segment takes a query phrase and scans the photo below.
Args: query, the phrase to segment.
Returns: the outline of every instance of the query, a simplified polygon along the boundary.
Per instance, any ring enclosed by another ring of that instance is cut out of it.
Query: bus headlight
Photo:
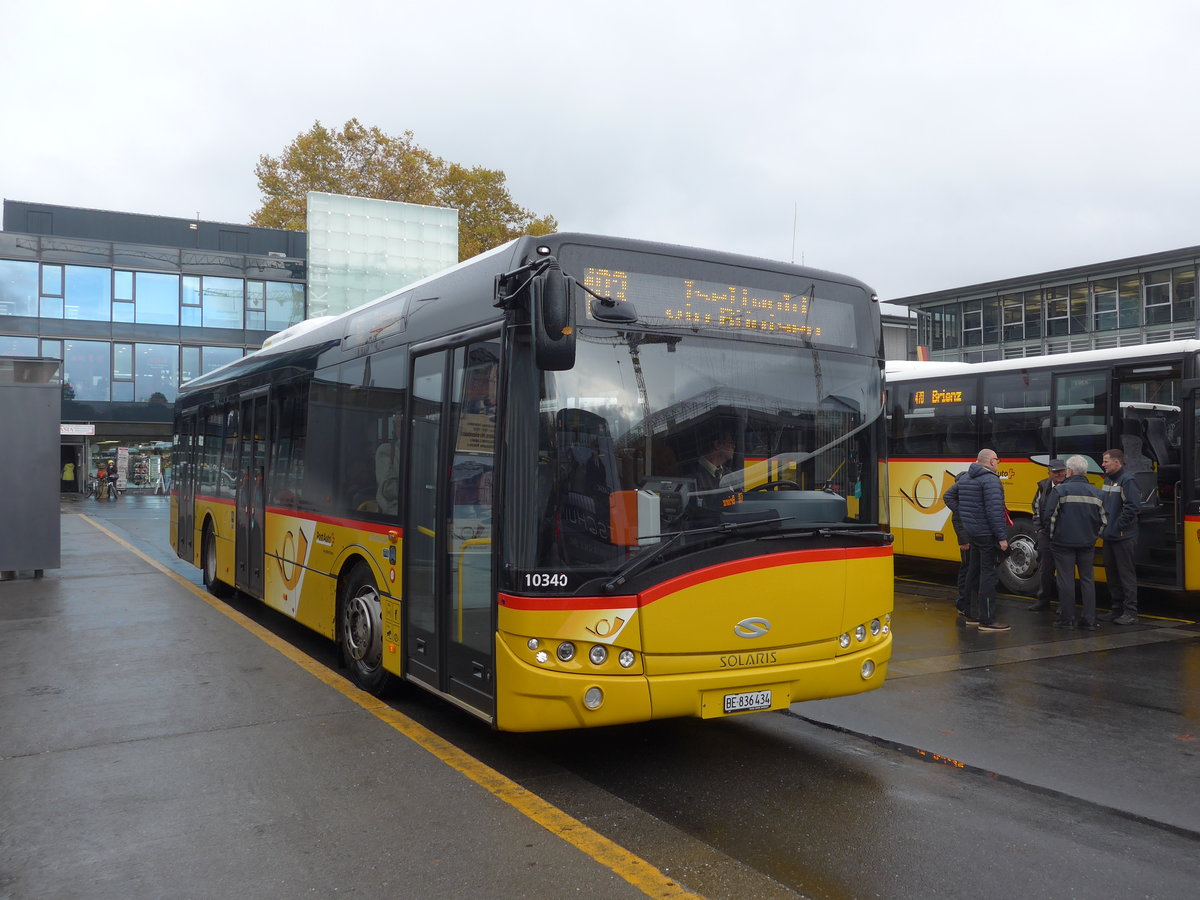
[[[538,650],[540,646],[540,641],[536,638],[530,638],[527,643],[528,648],[532,651]]]
[[[871,660],[865,660],[861,667],[861,677],[865,680],[871,679],[875,671],[875,663]]]
[[[575,645],[571,642],[565,641],[559,644],[556,651],[558,659],[563,662],[568,662],[574,658],[576,651]]]
[[[589,687],[584,694],[583,702],[586,708],[590,710],[598,709],[602,705],[604,697],[603,692],[599,687]]]
[[[839,636],[839,643],[840,647],[844,649],[850,646],[851,640],[849,633],[844,633]]]
[[[635,656],[633,651],[629,649],[623,649],[618,656],[619,665],[624,668],[628,668],[633,666],[635,661]]]
[[[608,655],[608,651],[606,646],[597,644],[592,646],[589,652],[589,658],[592,663],[597,666],[601,666],[606,662]]]
[[[881,623],[879,619],[873,619],[870,624],[870,631],[873,636],[879,636],[881,629]]]
[[[867,630],[865,625],[860,624],[855,630],[855,637],[857,641],[861,642],[865,640]]]
[[[549,661],[549,656],[547,652],[543,650],[537,652],[535,656],[535,660],[540,664],[545,664]]]

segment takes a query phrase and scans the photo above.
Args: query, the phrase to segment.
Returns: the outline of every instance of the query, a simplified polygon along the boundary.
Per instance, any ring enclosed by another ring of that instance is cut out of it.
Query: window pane
[[[113,348],[113,374],[115,378],[133,379],[133,345],[126,343],[116,343]]]
[[[75,341],[69,340],[64,342],[64,383],[70,384],[74,391],[74,399],[81,401],[109,401],[111,376],[110,343],[98,341]]]
[[[42,297],[41,302],[41,316],[44,318],[63,318],[63,299],[60,297]]]
[[[1088,332],[1088,286],[1085,282],[1070,286],[1070,333],[1075,334]]]
[[[31,337],[0,336],[0,356],[34,357],[38,356],[38,338]]]
[[[134,304],[129,302],[122,302],[114,301],[112,305],[112,321],[119,323],[130,323],[134,322]]]
[[[65,318],[106,322],[110,320],[111,302],[111,269],[88,266],[67,266],[65,272],[66,281],[65,306]]]
[[[241,358],[243,354],[241,348],[221,347],[205,346],[203,350],[203,363],[202,374],[206,374],[228,363]]]
[[[246,308],[249,310],[263,310],[265,301],[264,283],[260,281],[246,281]]]
[[[1041,291],[1028,291],[1023,294],[1025,305],[1025,339],[1041,338],[1042,334],[1042,296]]]
[[[213,277],[204,277],[202,283],[203,326],[208,327],[243,328],[243,283],[241,279]]]
[[[304,285],[274,282],[266,282],[266,329],[272,331],[282,330],[303,320],[305,292]]]
[[[41,294],[46,295],[62,296],[63,272],[62,266],[45,264],[42,268],[42,277]]]
[[[201,306],[201,299],[200,276],[185,276],[182,277],[182,304],[189,306]]]
[[[200,307],[182,307],[181,312],[181,320],[180,324],[183,326],[198,327],[202,326],[201,311]]]
[[[1194,320],[1195,297],[1196,287],[1195,268],[1189,267],[1175,269],[1173,273],[1173,290],[1174,322],[1186,322]]]
[[[201,374],[200,367],[200,347],[185,347],[182,348],[181,384],[197,377]]]
[[[1141,280],[1139,275],[1135,274],[1122,277],[1119,284],[1119,326],[1123,328],[1132,327],[1141,324]]]
[[[166,403],[175,401],[179,381],[178,364],[179,349],[177,345],[167,345],[139,343],[136,347],[135,400],[142,402],[160,399],[154,394],[161,394]]]
[[[118,270],[114,272],[114,299],[118,300],[133,301],[133,273],[129,271]]]
[[[58,340],[43,339],[41,347],[41,356],[48,358],[62,359],[62,342]]]
[[[162,273],[137,272],[136,277],[136,319],[137,323],[173,325],[179,325],[179,297],[180,283],[179,276]]]
[[[112,400],[119,402],[132,402],[134,398],[134,386],[132,381],[118,381],[113,383],[112,390]]]
[[[0,260],[0,315],[7,315],[35,317],[38,313],[38,264],[33,262],[6,260]]]

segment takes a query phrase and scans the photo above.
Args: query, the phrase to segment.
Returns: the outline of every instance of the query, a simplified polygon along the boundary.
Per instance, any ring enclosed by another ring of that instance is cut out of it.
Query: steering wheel
[[[796,482],[788,480],[777,480],[775,481],[769,481],[748,490],[748,492],[756,492],[774,490],[778,490],[782,488],[788,488],[800,490],[801,486]]]

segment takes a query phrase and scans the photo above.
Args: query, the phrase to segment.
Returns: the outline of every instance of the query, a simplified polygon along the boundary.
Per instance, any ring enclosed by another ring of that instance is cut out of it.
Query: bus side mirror
[[[552,265],[531,281],[530,287],[531,303],[530,307],[535,363],[543,371],[562,371],[574,368],[576,353],[576,318],[571,279],[565,275],[557,265]]]

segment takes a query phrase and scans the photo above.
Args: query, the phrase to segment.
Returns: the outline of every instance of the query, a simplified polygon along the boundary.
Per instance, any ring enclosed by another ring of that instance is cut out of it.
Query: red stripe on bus
[[[343,518],[305,513],[289,508],[283,507],[267,506],[266,513],[273,515],[294,518],[321,524],[328,524],[336,526],[353,528],[364,531],[386,535],[393,532],[403,536],[403,529],[398,526]],[[196,502],[206,502],[219,505],[234,506],[236,501],[229,499],[197,495]]]
[[[783,554],[734,561],[709,567],[663,582],[638,595],[627,594],[598,597],[560,597],[520,596],[502,593],[498,597],[500,606],[529,611],[567,611],[638,607],[644,607],[664,596],[703,582],[751,571],[762,570],[787,565],[844,560],[890,558],[893,554],[892,548],[888,546],[867,548],[835,548],[820,550],[795,551]]]

